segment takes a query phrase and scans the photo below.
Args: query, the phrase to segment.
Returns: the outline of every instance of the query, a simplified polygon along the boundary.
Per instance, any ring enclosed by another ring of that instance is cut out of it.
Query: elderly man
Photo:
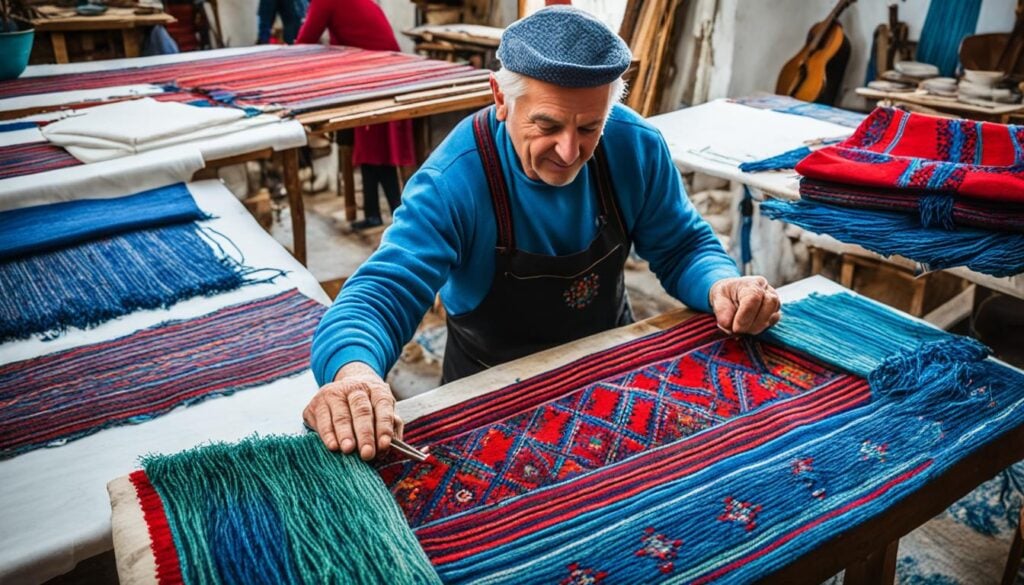
[[[598,20],[575,8],[555,5],[508,26],[497,53],[503,68],[490,78],[496,105],[462,121],[408,182],[401,207],[376,253],[356,271],[320,324],[313,342],[312,368],[322,387],[306,408],[303,417],[331,450],[356,451],[367,461],[402,434],[402,421],[395,415],[393,394],[383,379],[439,291],[448,313],[448,336],[442,380],[448,382],[510,360],[633,321],[623,283],[623,267],[632,245],[647,260],[667,291],[695,310],[713,311],[721,328],[736,333],[757,333],[779,320],[779,298],[763,277],[739,277],[737,268],[687,199],[662,136],[634,112],[617,103],[625,92],[621,76],[630,63],[630,52],[620,38]]]

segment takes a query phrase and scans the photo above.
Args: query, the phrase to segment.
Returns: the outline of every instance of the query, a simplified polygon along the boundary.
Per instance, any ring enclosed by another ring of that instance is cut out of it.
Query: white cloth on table
[[[164,93],[164,89],[158,86],[150,84],[136,84],[132,85],[115,86],[83,90],[64,91],[12,97],[0,99],[0,112],[6,112],[31,109],[36,110],[46,107],[66,106],[91,102],[101,102]]]
[[[278,122],[279,118],[270,114],[247,118],[243,110],[227,107],[200,107],[174,102],[161,102],[148,97],[79,110],[73,115],[45,126],[42,131],[44,137],[53,144],[64,147],[76,158],[86,163],[91,163],[144,152],[179,144],[214,138],[254,127]]]
[[[194,173],[205,166],[201,151],[193,146],[178,146],[88,165],[71,166],[37,174],[14,177],[0,180],[0,211],[22,207],[86,198],[111,198],[132,194],[170,184],[189,181]]]

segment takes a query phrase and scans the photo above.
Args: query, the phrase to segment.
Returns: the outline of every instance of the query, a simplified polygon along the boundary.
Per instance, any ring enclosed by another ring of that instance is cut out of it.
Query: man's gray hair
[[[510,108],[516,99],[525,93],[527,85],[526,76],[502,67],[493,74],[501,91],[504,95],[507,102]],[[610,98],[608,106],[609,111],[614,104],[622,101],[626,94],[626,85],[624,80],[620,77],[611,83]]]

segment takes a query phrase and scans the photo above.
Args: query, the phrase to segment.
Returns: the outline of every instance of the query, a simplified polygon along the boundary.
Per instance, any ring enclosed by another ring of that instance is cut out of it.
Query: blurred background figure
[[[399,206],[401,196],[398,177],[398,166],[415,164],[415,153],[411,119],[360,127],[354,130],[353,164],[359,166],[363,182],[364,204],[364,219],[352,223],[351,228],[357,231],[382,225],[378,187],[382,187],[392,212]],[[369,50],[400,51],[399,45],[385,14],[373,0],[312,0],[306,17],[295,43],[317,43],[324,31],[328,31],[331,44],[351,46]]]

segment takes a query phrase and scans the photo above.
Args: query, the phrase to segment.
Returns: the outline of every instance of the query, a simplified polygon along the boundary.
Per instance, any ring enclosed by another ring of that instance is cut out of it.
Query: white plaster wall
[[[719,11],[714,37],[714,67],[710,84],[710,99],[746,95],[759,91],[773,91],[777,75],[783,64],[803,46],[807,32],[813,24],[823,19],[835,5],[835,0],[719,0]],[[844,78],[842,106],[858,108],[867,106],[851,91],[863,83],[875,27],[888,19],[887,7],[893,0],[859,0],[845,11],[840,20],[851,43],[851,55]],[[983,0],[977,28],[977,33],[1007,31],[1012,27],[1015,0]],[[918,39],[928,10],[929,0],[906,0],[899,3],[900,19],[909,25],[911,39]]]

